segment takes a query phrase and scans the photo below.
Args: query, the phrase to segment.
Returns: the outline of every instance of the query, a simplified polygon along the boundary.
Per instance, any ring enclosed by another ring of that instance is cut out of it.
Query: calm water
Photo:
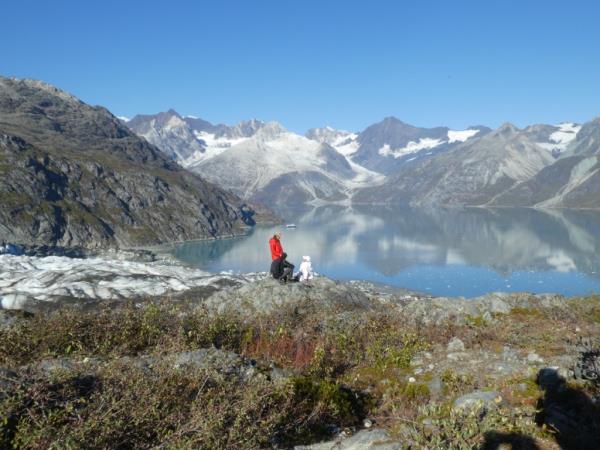
[[[470,209],[458,211],[437,210],[393,209],[382,207],[357,207],[325,206],[308,211],[282,213],[286,223],[297,223],[297,229],[286,229],[282,226],[272,227],[257,227],[246,237],[208,242],[191,242],[178,245],[173,254],[181,260],[209,271],[247,272],[268,270],[270,262],[268,240],[275,230],[283,230],[282,243],[290,261],[298,266],[303,255],[311,255],[316,271],[336,279],[364,279],[440,295],[470,297],[496,291],[555,292],[570,295],[600,292],[600,213],[587,211],[540,211],[528,209]]]

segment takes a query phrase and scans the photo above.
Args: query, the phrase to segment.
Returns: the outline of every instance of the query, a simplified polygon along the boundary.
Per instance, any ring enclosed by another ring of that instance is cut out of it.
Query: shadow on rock
[[[251,208],[244,204],[244,205],[240,208],[241,218],[244,224],[248,226],[255,226],[256,224],[256,220],[252,217],[255,215],[255,211],[251,209]]]
[[[539,371],[537,378],[537,383],[544,392],[537,405],[536,423],[540,426],[544,425],[553,432],[557,442],[563,450],[584,450],[600,448],[600,406],[582,390],[568,386],[565,379],[553,369],[546,368]]]
[[[498,450],[505,449],[507,444],[511,450],[541,450],[539,446],[536,443],[534,439],[525,435],[517,433],[505,433],[494,431],[492,431],[485,434],[485,441],[480,450]]]

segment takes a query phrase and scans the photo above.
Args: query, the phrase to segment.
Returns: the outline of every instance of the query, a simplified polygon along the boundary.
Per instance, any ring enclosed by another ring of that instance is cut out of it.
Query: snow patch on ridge
[[[389,144],[384,144],[377,152],[382,156],[391,156],[395,158],[399,158],[403,156],[408,154],[415,153],[421,150],[434,148],[446,142],[440,139],[424,138],[420,138],[418,142],[412,141],[408,142],[406,146],[402,148],[396,149],[391,149]]]
[[[398,158],[427,149],[432,149],[444,144],[450,144],[460,142],[464,142],[478,134],[481,130],[477,129],[468,129],[466,130],[448,130],[447,135],[447,140],[441,139],[425,138],[421,138],[417,141],[409,141],[404,147],[396,149],[391,148],[389,144],[385,144],[378,150],[378,154],[382,156],[390,156],[396,158]]]
[[[558,130],[549,135],[549,142],[537,142],[536,144],[548,151],[553,152],[563,152],[574,139],[581,128],[581,126],[570,122],[567,122],[557,125]]]
[[[201,131],[203,132],[194,131],[194,136],[199,140],[205,151],[203,152],[195,152],[187,158],[181,161],[182,166],[189,167],[197,164],[203,161],[214,157],[222,153],[233,146],[245,141],[250,138],[235,138],[235,139],[224,137],[218,137],[212,133]]]
[[[328,144],[338,151],[341,154],[347,157],[355,153],[359,149],[359,144],[357,140],[358,134],[343,130],[339,130],[335,129],[330,126],[325,126],[327,127],[309,130],[306,135],[309,139]]]
[[[563,144],[568,144],[574,139],[581,128],[581,126],[573,123],[563,123],[558,125],[559,130],[555,132],[550,135],[550,140],[556,143]]]
[[[448,130],[447,134],[449,143],[460,142],[465,142],[465,141],[479,133],[480,130],[476,129],[470,129],[466,130]]]

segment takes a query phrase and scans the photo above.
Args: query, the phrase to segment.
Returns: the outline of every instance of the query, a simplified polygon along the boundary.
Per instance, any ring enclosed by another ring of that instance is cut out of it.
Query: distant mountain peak
[[[515,131],[519,131],[519,129],[517,126],[510,122],[503,122],[498,129],[499,130],[501,131],[506,130]]]
[[[268,140],[276,137],[289,131],[283,127],[279,122],[273,121],[271,122],[265,123],[256,131],[255,135],[260,138]]]
[[[387,116],[381,121],[384,123],[388,123],[393,122],[403,124],[405,124],[406,123],[394,116]]]
[[[513,124],[509,122],[504,122],[498,129],[493,132],[493,134],[497,136],[501,135],[505,137],[511,135],[519,133],[521,131],[518,127]]]

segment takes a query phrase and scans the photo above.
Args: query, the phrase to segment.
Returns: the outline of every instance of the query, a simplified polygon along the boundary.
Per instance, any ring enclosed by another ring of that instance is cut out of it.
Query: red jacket
[[[274,237],[272,237],[269,242],[269,243],[272,259],[273,260],[277,259],[281,257],[283,253],[283,249],[280,240]]]

